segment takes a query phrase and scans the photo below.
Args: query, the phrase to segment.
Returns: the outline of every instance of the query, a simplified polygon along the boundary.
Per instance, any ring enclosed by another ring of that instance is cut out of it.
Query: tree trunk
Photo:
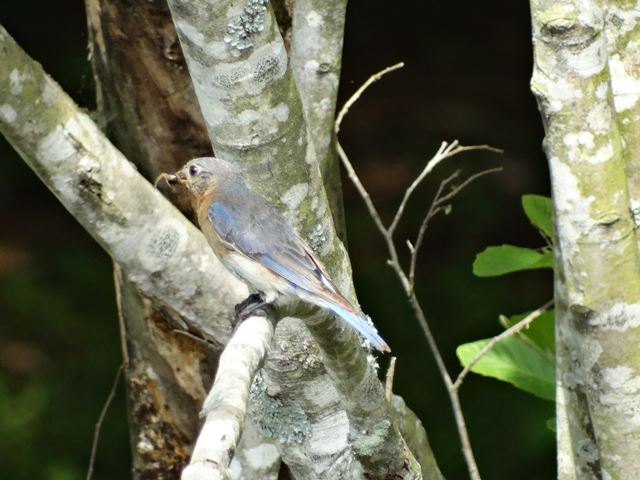
[[[638,34],[635,9],[629,2],[582,0],[531,0],[535,53],[535,65],[532,82],[546,130],[545,146],[551,173],[556,232],[555,252],[556,294],[558,468],[560,479],[627,479],[640,477],[640,416],[637,411],[640,400],[640,261],[633,212],[635,203],[633,193],[638,191],[636,164],[637,132],[630,124],[637,125],[638,83],[637,43],[632,41]]]

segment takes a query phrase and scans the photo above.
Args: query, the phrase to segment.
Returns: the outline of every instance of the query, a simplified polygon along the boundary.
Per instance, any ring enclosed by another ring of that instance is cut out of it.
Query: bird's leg
[[[261,303],[264,301],[262,297],[259,293],[253,293],[241,302],[235,305],[235,311],[236,317],[244,310],[249,306],[256,303]]]
[[[273,305],[265,300],[260,294],[256,293],[246,298],[245,300],[235,306],[234,327],[242,321],[254,314],[259,310],[273,309]]]

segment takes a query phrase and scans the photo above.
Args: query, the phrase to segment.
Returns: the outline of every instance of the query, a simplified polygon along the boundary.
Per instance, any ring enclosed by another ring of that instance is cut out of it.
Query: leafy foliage
[[[514,335],[501,340],[475,363],[471,367],[472,372],[507,382],[527,392],[547,400],[555,401],[555,358],[554,311],[548,310],[535,319],[526,329]],[[520,271],[553,267],[552,251],[549,245],[536,249],[522,247],[511,245],[489,246],[477,255],[473,265],[474,275],[481,277],[492,277]],[[521,200],[524,212],[534,227],[538,229],[548,245],[553,237],[552,207],[551,198],[536,195],[524,195]],[[484,339],[460,345],[456,352],[459,359],[464,366],[468,366],[492,339]],[[523,320],[529,313],[510,316],[500,316],[501,323],[508,328]]]
[[[482,252],[477,255],[473,267],[473,271],[476,276],[483,277],[497,276],[518,271],[545,268],[552,268],[553,261],[551,252],[547,249],[540,252],[529,248],[519,247],[511,245],[489,246]]]
[[[541,351],[521,336],[513,336],[502,340],[470,368],[473,372],[508,382],[521,389],[544,399],[555,400],[555,370],[553,358]],[[467,366],[490,340],[486,339],[461,345],[457,348],[456,352],[463,365]]]
[[[552,205],[551,198],[543,196],[529,194],[522,197],[522,206],[526,215],[533,225],[539,229],[547,238],[553,238]]]

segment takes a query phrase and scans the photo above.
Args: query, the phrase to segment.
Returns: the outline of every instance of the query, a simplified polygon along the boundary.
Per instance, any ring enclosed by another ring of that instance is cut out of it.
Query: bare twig
[[[92,476],[95,462],[96,453],[102,425],[111,404],[114,398],[121,375],[123,370],[124,364],[121,364],[118,368],[115,377],[108,395],[95,426],[95,428],[88,467],[86,476],[86,480],[90,480]]]
[[[395,371],[395,367],[397,358],[394,355],[391,359],[386,375],[385,382],[385,396],[388,402],[391,398],[393,389],[393,383]]]
[[[461,170],[457,170],[452,174],[443,180],[439,185],[433,200],[421,224],[414,245],[407,241],[411,255],[410,257],[409,280],[411,291],[414,289],[415,277],[415,272],[417,261],[418,253],[424,238],[429,222],[441,209],[441,202],[439,202],[443,192],[447,185],[459,176]]]
[[[356,187],[364,201],[371,216],[385,241],[390,258],[387,263],[392,267],[403,287],[416,317],[421,327],[448,392],[453,411],[460,440],[471,480],[480,480],[479,472],[473,454],[457,390],[453,388],[453,383],[421,306],[412,288],[409,280],[399,261],[397,250],[393,238],[388,229],[386,229],[368,193],[362,184],[347,156],[339,142],[337,142],[338,152],[349,177]]]
[[[465,146],[460,146],[457,140],[455,140],[449,144],[443,142],[435,155],[427,163],[423,171],[419,174],[406,191],[392,222],[388,229],[392,236],[404,212],[404,210],[411,196],[415,190],[431,171],[440,163],[446,159],[466,151],[477,150],[486,150],[501,153],[502,151],[487,145]]]
[[[458,390],[466,377],[476,363],[494,347],[498,342],[519,332],[526,328],[537,318],[553,305],[554,300],[550,300],[540,307],[532,312],[523,319],[498,335],[493,337],[471,361],[467,365],[459,374],[453,386],[454,389]]]
[[[503,169],[500,167],[480,171],[470,176],[459,185],[452,188],[448,193],[444,194],[443,193],[448,184],[458,177],[460,172],[459,170],[455,172],[441,182],[431,205],[421,224],[414,244],[410,244],[409,248],[411,255],[409,274],[409,281],[412,291],[414,287],[415,277],[415,271],[417,263],[418,253],[422,244],[430,220],[441,211],[446,208],[446,203],[458,194],[467,186],[477,179],[487,174],[499,172]]]
[[[379,80],[388,73],[401,68],[405,66],[404,62],[399,62],[399,63],[392,65],[369,77],[361,87],[357,89],[355,93],[347,100],[339,112],[335,122],[335,134],[339,132],[342,121],[344,117],[348,112],[351,107],[359,98],[364,91],[372,84]]]
[[[454,174],[441,184],[434,203],[421,227],[415,246],[407,242],[411,255],[410,277],[405,271],[400,263],[393,235],[403,215],[407,203],[418,186],[435,167],[444,160],[469,150],[487,150],[497,152],[502,151],[486,145],[472,146],[460,146],[456,140],[450,143],[443,142],[435,154],[408,188],[389,227],[386,227],[369,194],[356,173],[340,142],[335,143],[338,153],[348,175],[363,199],[370,215],[384,240],[390,257],[387,263],[392,267],[403,287],[416,317],[421,327],[448,392],[469,474],[472,480],[481,480],[473,454],[457,390],[454,386],[423,310],[413,290],[413,279],[415,272],[416,257],[429,221],[442,207],[444,203],[456,195],[459,191],[478,177],[491,171],[481,172],[468,178],[464,183],[442,196],[444,189],[458,174]],[[368,87],[387,73],[401,67],[402,63],[387,68],[370,77],[347,101],[336,118],[335,131],[339,132],[341,122],[349,109]]]
[[[242,322],[221,354],[218,368],[213,385],[205,400],[201,414],[205,419],[195,444],[190,462],[182,473],[181,480],[208,480],[228,478],[228,468],[239,439],[246,414],[249,390],[254,377],[266,354],[273,335],[273,323],[268,317],[255,315],[248,318]]]
[[[423,310],[414,291],[408,291],[407,293],[411,307],[422,329],[433,356],[435,360],[439,371],[447,389],[462,447],[462,451],[466,462],[471,480],[480,480],[479,472],[476,464],[459,398],[458,390],[454,389],[452,380],[446,368],[444,361]]]

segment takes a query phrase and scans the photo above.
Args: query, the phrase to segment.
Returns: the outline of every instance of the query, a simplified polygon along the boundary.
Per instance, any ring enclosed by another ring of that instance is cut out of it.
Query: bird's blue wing
[[[245,193],[240,200],[234,201],[234,196],[229,196],[227,201],[216,200],[211,203],[208,212],[213,228],[224,241],[237,251],[258,262],[297,288],[305,291],[308,298],[314,299],[314,303],[330,310],[347,322],[378,349],[382,351],[389,351],[388,347],[364,314],[353,308],[332,283],[319,262],[298,235],[288,224],[282,215],[261,199],[256,200],[254,193]]]
[[[209,217],[215,230],[222,239],[235,249],[260,263],[295,286],[313,293],[319,293],[325,290],[337,294],[337,288],[332,284],[320,265],[297,234],[277,211],[269,209],[268,213],[261,213],[259,208],[250,209],[251,205],[247,205],[240,208],[232,203],[215,200],[209,208]]]

